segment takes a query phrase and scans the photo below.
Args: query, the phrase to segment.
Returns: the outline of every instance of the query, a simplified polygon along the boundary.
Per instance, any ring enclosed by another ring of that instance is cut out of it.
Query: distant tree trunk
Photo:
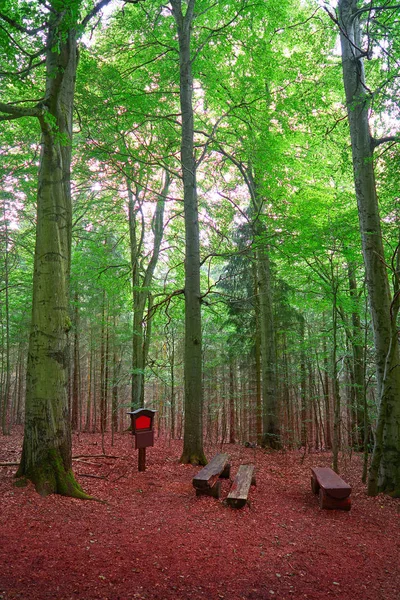
[[[262,397],[261,374],[261,351],[260,328],[260,312],[258,292],[257,275],[257,264],[254,259],[252,268],[254,284],[254,294],[255,300],[254,304],[255,320],[255,340],[254,344],[255,360],[256,395],[256,416],[257,444],[261,445],[262,441],[263,416]]]
[[[360,315],[357,309],[359,303],[359,299],[355,274],[355,265],[348,265],[348,272],[350,295],[353,302],[352,317],[352,331],[351,342],[353,358],[354,394],[355,406],[353,412],[355,418],[354,429],[355,427],[354,438],[355,446],[359,451],[363,450],[365,433],[364,426],[364,406],[365,386],[364,373],[365,369],[364,362],[364,358],[363,335]]]
[[[325,445],[326,449],[332,449],[332,426],[331,413],[330,390],[328,360],[328,353],[326,341],[324,336],[323,343],[323,354],[324,374],[322,384],[323,382],[323,389],[325,409]]]
[[[339,452],[341,444],[341,402],[337,363],[337,321],[338,317],[337,308],[337,287],[333,283],[332,324],[332,377],[333,389],[334,411],[333,440],[332,452],[333,456],[333,469],[337,474],[339,470],[338,462]]]
[[[3,435],[9,435],[10,433],[9,403],[10,395],[11,370],[10,357],[10,323],[9,300],[9,244],[8,221],[8,217],[6,209],[6,204],[4,201],[3,208],[3,213],[5,232],[5,247],[4,270],[5,312],[5,353],[6,357],[5,364],[5,377],[3,389],[2,416],[2,429]],[[0,395],[0,403],[1,401],[1,393]]]
[[[185,340],[184,363],[185,408],[184,441],[181,463],[206,464],[206,459],[203,448],[203,423],[202,352],[200,272],[200,249],[196,173],[197,167],[194,152],[194,129],[192,100],[193,92],[193,84],[191,50],[191,33],[194,14],[195,0],[188,0],[185,15],[183,15],[181,0],[171,0],[170,2],[177,29],[179,49],[180,77],[180,103],[182,124],[181,129],[181,161],[184,192],[185,248]]]
[[[86,410],[85,431],[87,432],[91,431],[92,407],[92,381],[93,359],[93,347],[92,330],[90,331],[89,350],[88,360],[87,381],[87,399]]]
[[[176,400],[175,377],[175,355],[176,351],[175,346],[175,333],[173,329],[168,330],[167,339],[167,346],[169,367],[170,377],[170,399],[171,435],[172,439],[175,439],[177,426],[177,413]]]
[[[80,386],[80,368],[79,345],[79,298],[77,290],[74,295],[74,352],[73,371],[72,394],[71,426],[74,431],[80,428],[79,420]]]
[[[396,322],[392,319],[391,297],[386,264],[385,263],[378,203],[375,182],[373,151],[379,142],[373,139],[370,132],[368,116],[370,98],[364,72],[362,47],[361,18],[357,0],[339,0],[338,7],[342,56],[343,80],[345,90],[351,141],[355,189],[357,200],[362,246],[374,336],[379,412],[376,440],[368,484],[368,495],[374,495],[381,491],[400,495],[400,356],[398,344],[393,342],[397,336]]]
[[[229,363],[229,420],[230,424],[229,431],[229,443],[234,444],[236,440],[236,430],[235,407],[235,362],[232,356]]]
[[[121,361],[115,339],[113,341],[113,361],[112,384],[111,416],[112,436],[112,444],[114,441],[114,433],[118,431],[118,406],[119,376],[121,365]],[[116,327],[116,319],[114,315],[113,324],[113,329],[115,333]]]
[[[267,249],[261,249],[257,252],[258,258],[259,293],[261,335],[261,355],[262,377],[263,405],[263,445],[273,448],[279,448],[281,444],[277,410],[276,360],[275,343],[275,334],[272,301],[271,278],[270,265],[268,253]]]
[[[150,338],[149,329],[145,331],[144,320],[145,307],[150,295],[150,288],[158,260],[163,234],[164,224],[163,224],[165,201],[168,194],[170,183],[169,173],[165,170],[163,186],[157,201],[152,223],[152,229],[154,237],[152,255],[142,278],[141,274],[143,246],[145,233],[143,220],[138,223],[138,215],[141,211],[140,190],[138,186],[134,195],[128,180],[128,204],[132,279],[133,315],[132,360],[132,410],[142,407],[144,403],[144,373],[146,362],[146,343],[148,348]]]
[[[300,329],[300,375],[301,411],[301,444],[304,448],[312,440],[308,440],[308,427],[307,418],[308,420],[307,412],[308,404],[307,400],[306,383],[307,376],[306,375],[306,367],[305,344],[305,331],[304,318],[301,314],[299,317]]]
[[[103,435],[107,430],[108,414],[108,402],[109,380],[109,329],[108,302],[106,302],[106,294],[104,291],[103,294],[102,323],[101,330],[100,362],[100,431]]]

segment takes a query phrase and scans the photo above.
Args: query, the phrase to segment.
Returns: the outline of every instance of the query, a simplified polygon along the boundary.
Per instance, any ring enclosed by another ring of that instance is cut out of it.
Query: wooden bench
[[[251,485],[256,485],[254,473],[254,465],[249,464],[245,465],[240,465],[238,471],[226,500],[228,505],[234,508],[241,508],[245,506],[247,502],[249,490]]]
[[[216,498],[220,497],[221,482],[217,480],[220,478],[229,478],[230,474],[230,467],[228,454],[221,453],[214,456],[210,462],[202,469],[197,474],[193,479],[193,485],[196,490],[196,496],[205,495],[212,496]]]
[[[351,487],[336,474],[331,468],[323,467],[316,467],[311,469],[312,473],[311,482],[311,487],[314,494],[319,494],[319,505],[321,509],[332,509],[351,510],[351,500],[350,496],[351,492]]]

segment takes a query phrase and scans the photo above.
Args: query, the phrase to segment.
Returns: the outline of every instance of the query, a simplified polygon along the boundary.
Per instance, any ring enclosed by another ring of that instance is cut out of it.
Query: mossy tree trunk
[[[72,475],[71,438],[67,396],[68,338],[70,323],[68,307],[71,240],[71,209],[70,176],[72,123],[72,112],[77,61],[77,45],[75,31],[68,31],[65,41],[57,24],[58,19],[53,14],[47,42],[46,76],[47,81],[45,102],[46,112],[39,118],[42,132],[42,144],[38,184],[36,241],[34,265],[32,319],[28,355],[25,427],[22,458],[17,475],[26,477],[32,481],[41,494],[56,493],[81,497],[86,497]],[[54,51],[55,44],[59,45],[59,52]]]
[[[369,126],[369,110],[371,97],[366,84],[363,61],[366,54],[362,49],[361,17],[369,8],[359,9],[357,0],[339,0],[338,8],[342,57],[343,80],[345,90],[351,141],[354,177],[364,262],[374,337],[379,412],[375,446],[369,478],[368,493],[373,496],[380,491],[400,495],[400,355],[397,340],[396,321],[393,317],[394,311],[392,304],[387,269],[385,261],[377,194],[376,190],[373,154],[375,148],[388,139],[377,140],[372,137]]]
[[[83,30],[87,24],[110,0],[100,0],[80,22],[81,0],[65,2],[50,0],[48,3],[31,3],[42,23],[35,29],[26,28],[14,19],[15,15],[0,12],[0,21],[10,30],[9,39],[13,42],[12,32],[16,30],[26,36],[28,49],[33,38],[41,40],[41,32],[46,32],[45,44],[38,56],[45,55],[45,91],[38,90],[31,95],[43,96],[42,100],[31,108],[20,107],[18,102],[0,103],[0,121],[36,116],[41,127],[41,151],[38,178],[36,238],[34,264],[32,316],[27,366],[25,425],[22,455],[17,475],[31,480],[41,494],[55,493],[82,498],[88,498],[77,483],[72,472],[71,436],[67,392],[69,355],[68,350],[68,334],[70,323],[68,307],[72,220],[70,175],[71,165],[72,119],[78,56],[77,51],[77,32]],[[15,51],[22,56],[31,56],[31,52],[21,52],[21,41]]]

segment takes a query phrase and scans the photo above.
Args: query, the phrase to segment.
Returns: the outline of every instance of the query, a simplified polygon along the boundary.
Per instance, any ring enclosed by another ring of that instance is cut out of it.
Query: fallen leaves
[[[331,457],[328,453],[302,455],[298,452],[272,453],[230,445],[223,449],[231,455],[232,478],[240,464],[255,462],[258,486],[250,491],[251,507],[233,510],[223,504],[231,484],[223,482],[221,500],[196,496],[191,481],[199,467],[179,464],[183,442],[161,439],[148,451],[146,472],[138,473],[136,452],[132,449],[130,435],[115,435],[115,447],[107,444],[106,455],[94,455],[93,446],[101,446],[100,435],[82,434],[74,439],[74,465],[85,463],[85,471],[80,482],[87,492],[108,502],[104,505],[57,496],[39,497],[31,484],[24,488],[14,488],[14,468],[0,470],[0,600],[43,600],[105,600],[187,600],[264,600],[268,598],[307,598],[311,600],[334,596],[346,600],[392,600],[400,589],[399,502],[388,497],[367,498],[364,486],[360,483],[361,461],[357,454],[343,462],[341,476],[353,486],[353,507],[350,513],[320,510],[309,484],[311,466],[329,466]],[[0,437],[2,461],[17,460],[22,440],[21,432],[15,432],[10,438]],[[220,448],[209,446],[206,454],[210,459]]]

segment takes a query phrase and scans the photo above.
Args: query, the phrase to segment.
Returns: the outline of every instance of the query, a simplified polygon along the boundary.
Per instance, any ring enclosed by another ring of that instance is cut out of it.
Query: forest
[[[100,434],[103,445],[129,427],[127,412],[143,406],[156,410],[157,437],[182,441],[181,464],[205,465],[204,444],[244,444],[271,450],[329,451],[336,472],[341,454],[360,453],[368,494],[400,495],[400,374],[398,328],[400,294],[399,209],[400,171],[399,136],[400,32],[399,5],[393,0],[374,5],[374,1],[254,0],[169,0],[3,0],[0,5],[0,191],[0,407],[2,440],[24,425],[23,444],[17,476],[31,481],[42,495],[55,493],[80,498],[88,497],[72,470],[72,437],[76,432]]]

